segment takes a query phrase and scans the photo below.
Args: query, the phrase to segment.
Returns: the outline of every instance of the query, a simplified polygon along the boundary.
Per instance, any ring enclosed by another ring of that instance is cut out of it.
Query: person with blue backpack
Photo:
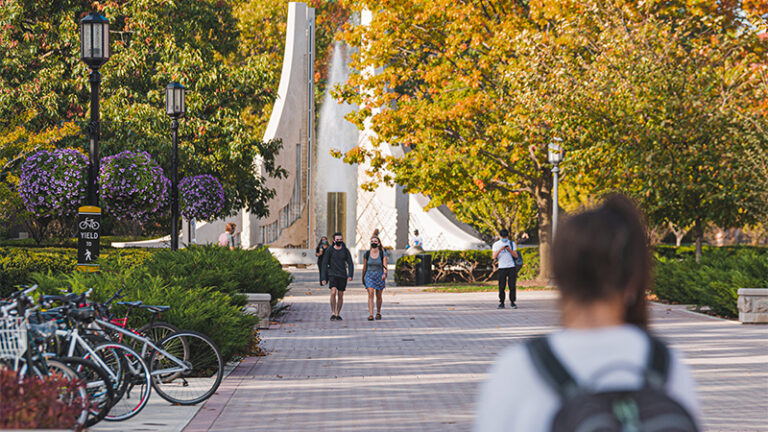
[[[559,304],[563,329],[547,336],[537,337],[507,349],[500,354],[480,392],[473,431],[478,432],[540,432],[551,431],[616,432],[623,431],[692,432],[698,430],[698,402],[693,378],[681,355],[649,332],[646,292],[651,282],[651,261],[643,219],[633,201],[621,195],[610,195],[596,208],[567,218],[556,233],[551,255],[552,272],[561,296]]]
[[[492,258],[498,262],[498,267],[497,271],[499,287],[499,298],[500,302],[497,308],[502,309],[505,307],[505,288],[508,287],[509,293],[510,307],[517,310],[516,299],[516,282],[519,269],[518,263],[522,266],[521,256],[518,250],[515,242],[509,239],[509,231],[506,229],[501,229],[499,233],[501,238],[492,245]]]

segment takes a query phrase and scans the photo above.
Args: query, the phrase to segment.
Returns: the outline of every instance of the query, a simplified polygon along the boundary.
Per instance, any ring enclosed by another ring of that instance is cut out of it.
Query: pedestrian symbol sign
[[[94,206],[84,206],[79,208],[78,220],[78,230],[77,234],[78,238],[78,262],[77,267],[79,271],[93,272],[98,271],[99,266],[98,261],[100,250],[100,230],[101,208]]]

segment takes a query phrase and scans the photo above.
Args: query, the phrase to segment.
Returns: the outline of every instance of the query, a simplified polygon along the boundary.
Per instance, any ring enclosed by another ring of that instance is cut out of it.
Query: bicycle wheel
[[[172,334],[180,331],[176,326],[162,321],[157,321],[141,327],[138,332],[158,345],[165,339]],[[145,361],[149,362],[152,354],[152,348],[146,346],[147,350],[144,351],[145,344],[135,339],[130,339],[133,343],[129,345],[144,356]],[[183,360],[189,356],[189,350],[186,339],[182,338],[181,343],[183,350]],[[164,377],[165,381],[179,378],[178,372],[177,374]]]
[[[181,331],[179,328],[169,323],[160,321],[156,321],[151,323],[146,324],[138,329],[138,332],[150,339],[156,344],[162,341],[171,334]]]
[[[161,351],[155,351],[150,358],[149,364],[152,371],[152,384],[159,395],[173,404],[190,405],[206,400],[216,391],[220,384],[223,376],[223,359],[215,343],[209,337],[197,332],[184,330],[173,334],[163,340],[160,345]],[[183,363],[184,367],[179,366],[177,362]],[[185,356],[185,345],[187,352]]]
[[[73,391],[70,384],[61,390],[60,399],[70,406],[74,406],[78,408],[78,413],[75,420],[78,426],[86,426],[89,416],[89,396],[87,390],[87,385],[80,385]],[[47,376],[60,375],[69,381],[81,379],[75,371],[64,363],[50,359],[45,361],[47,368]],[[38,379],[45,379],[45,377],[39,376]]]
[[[110,421],[120,421],[128,419],[136,415],[145,407],[151,392],[151,378],[149,369],[138,353],[124,345],[112,342],[108,342],[92,348],[99,358],[91,359],[98,365],[105,364],[113,376],[117,379],[111,380],[115,393],[113,406],[104,419]],[[84,357],[88,359],[92,356],[88,354]]]
[[[56,357],[47,360],[49,364],[53,361],[62,363],[70,367],[79,378],[85,381],[89,404],[89,416],[84,426],[88,427],[92,426],[104,419],[112,406],[115,399],[115,393],[108,374],[100,367],[91,361],[82,358],[72,357]]]

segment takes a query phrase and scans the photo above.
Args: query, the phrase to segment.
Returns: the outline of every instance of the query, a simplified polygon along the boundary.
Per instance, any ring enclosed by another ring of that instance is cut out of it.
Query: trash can
[[[427,254],[420,254],[416,256],[415,273],[415,281],[417,286],[423,286],[431,284],[431,272],[432,268],[431,263],[431,255]]]

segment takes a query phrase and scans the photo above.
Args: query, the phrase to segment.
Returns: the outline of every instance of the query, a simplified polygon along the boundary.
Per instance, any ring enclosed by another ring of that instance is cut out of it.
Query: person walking
[[[582,419],[599,423],[599,430],[656,430],[695,431],[698,405],[694,381],[680,354],[648,334],[648,311],[646,291],[650,286],[651,260],[642,217],[632,201],[621,195],[609,196],[598,208],[568,218],[559,226],[551,252],[552,271],[560,293],[559,308],[564,329],[544,337],[508,348],[499,355],[480,391],[473,430],[477,432],[598,430],[594,423],[588,429]],[[580,411],[581,416],[568,416]]]
[[[412,247],[419,248],[423,250],[424,247],[423,244],[424,241],[422,236],[420,235],[419,230],[414,230],[413,234],[414,236],[412,243]]]
[[[509,291],[510,307],[517,310],[516,299],[516,288],[517,270],[514,259],[518,257],[517,245],[509,239],[509,233],[507,229],[500,229],[500,239],[492,245],[492,255],[494,260],[498,260],[498,265],[499,301],[498,309],[505,309],[505,288],[508,287]]]
[[[234,232],[235,234],[236,224],[231,222],[230,222],[225,225],[225,232],[220,235],[218,241],[219,246],[224,247],[229,247],[230,250],[234,250],[236,245],[235,237]]]
[[[332,312],[330,320],[342,320],[340,313],[343,303],[343,295],[346,289],[347,283],[353,280],[354,270],[354,264],[350,252],[344,243],[342,234],[338,232],[333,235],[334,244],[325,251],[321,267],[321,285],[328,285],[331,291],[330,304]]]
[[[322,236],[316,248],[315,256],[316,254],[320,281],[322,283],[323,279],[322,278],[322,266],[323,256],[328,247],[329,247],[327,238],[326,236]]]
[[[388,260],[386,251],[382,247],[381,242],[378,236],[374,235],[371,239],[371,249],[365,253],[363,264],[363,283],[368,293],[368,297],[369,321],[378,320],[382,319],[381,312],[383,291],[385,287]],[[376,302],[376,314],[374,319],[374,293]]]

